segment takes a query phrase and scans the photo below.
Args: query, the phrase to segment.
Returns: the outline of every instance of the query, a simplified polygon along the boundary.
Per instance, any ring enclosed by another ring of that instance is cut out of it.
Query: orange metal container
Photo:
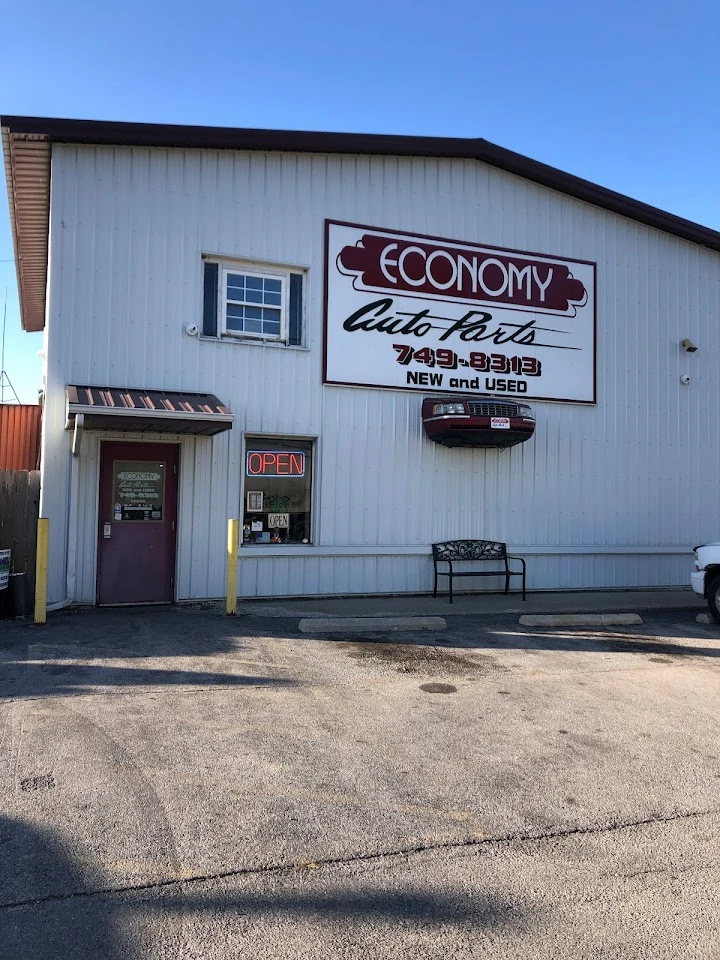
[[[35,470],[39,468],[41,424],[41,409],[40,405],[15,404],[0,404],[0,469],[23,470]]]

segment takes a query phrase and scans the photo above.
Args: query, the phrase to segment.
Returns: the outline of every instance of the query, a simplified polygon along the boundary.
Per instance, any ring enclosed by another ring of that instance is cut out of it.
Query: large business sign
[[[591,403],[595,402],[595,263],[548,255],[507,250],[365,226],[326,221],[325,383],[443,392],[492,394]]]

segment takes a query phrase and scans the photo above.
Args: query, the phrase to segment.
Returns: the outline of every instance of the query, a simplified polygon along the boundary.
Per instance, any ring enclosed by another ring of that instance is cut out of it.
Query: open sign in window
[[[248,476],[276,477],[293,476],[302,478],[305,474],[305,453],[301,451],[294,452],[279,450],[248,450],[246,458],[246,471]]]
[[[246,437],[244,493],[243,544],[308,544],[312,539],[311,516],[312,492],[312,442],[307,440]]]

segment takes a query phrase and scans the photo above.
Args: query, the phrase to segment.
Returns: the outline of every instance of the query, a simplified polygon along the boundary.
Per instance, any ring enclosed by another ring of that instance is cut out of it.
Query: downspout
[[[79,460],[81,451],[84,422],[84,414],[76,414],[72,442],[71,472],[69,498],[68,540],[67,553],[66,586],[66,599],[47,606],[49,612],[59,610],[70,605],[75,600],[77,555],[77,527],[79,484]]]

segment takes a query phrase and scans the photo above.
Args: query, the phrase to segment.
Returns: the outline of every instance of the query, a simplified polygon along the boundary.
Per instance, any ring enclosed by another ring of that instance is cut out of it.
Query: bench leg
[[[438,582],[437,574],[437,570],[435,567],[434,578],[434,584],[433,597],[437,597],[437,580]]]
[[[509,595],[510,581],[510,576],[506,574],[505,579],[505,595]]]
[[[451,573],[449,576],[449,603],[452,604],[453,602],[453,590],[452,588],[453,578]]]

